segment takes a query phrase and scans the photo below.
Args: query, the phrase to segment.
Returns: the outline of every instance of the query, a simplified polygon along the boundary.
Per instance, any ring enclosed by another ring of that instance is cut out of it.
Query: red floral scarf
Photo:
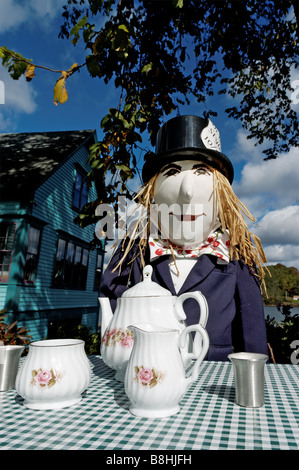
[[[197,247],[182,247],[171,243],[167,240],[160,239],[149,237],[150,256],[152,260],[160,256],[172,254],[172,248],[176,257],[181,258],[192,258],[199,257],[204,254],[209,254],[217,257],[227,263],[230,261],[229,253],[230,241],[228,231],[222,231],[219,227],[217,230],[213,231],[205,241]]]

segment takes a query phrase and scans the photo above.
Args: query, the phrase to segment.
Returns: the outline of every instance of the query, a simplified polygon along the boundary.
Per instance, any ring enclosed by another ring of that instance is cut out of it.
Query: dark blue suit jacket
[[[175,292],[169,268],[169,256],[163,256],[149,263],[149,253],[145,257],[146,264],[151,264],[153,268],[152,280],[168,290],[174,295],[179,295],[183,293],[199,290],[206,298],[209,309],[209,316],[206,328],[210,339],[210,347],[206,359],[220,361],[226,361],[228,356],[231,352],[244,351],[268,354],[264,310],[258,279],[242,261],[233,261],[225,265],[217,263],[217,258],[209,255],[202,255],[195,264],[179,292]],[[113,274],[112,271],[119,261],[121,254],[119,247],[103,275],[99,295],[110,299],[112,309],[115,310],[116,301],[126,289],[142,280],[142,268],[139,255],[131,264],[124,262],[120,273],[118,268]],[[189,298],[184,304],[188,325],[198,322],[200,312],[197,302]],[[128,254],[127,262],[134,256],[134,249]]]

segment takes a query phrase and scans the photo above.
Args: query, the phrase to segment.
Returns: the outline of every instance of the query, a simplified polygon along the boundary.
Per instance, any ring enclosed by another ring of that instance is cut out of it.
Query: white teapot
[[[200,365],[209,348],[209,338],[207,332],[200,324],[188,326],[181,333],[177,330],[166,328],[151,324],[139,324],[129,326],[135,336],[134,346],[127,366],[124,385],[126,393],[130,401],[130,412],[135,416],[150,418],[161,418],[171,416],[181,411],[179,403],[190,386],[198,378]],[[202,340],[202,347],[196,358],[196,361],[187,375],[182,360],[182,347],[191,331],[196,331]]]
[[[152,266],[148,265],[143,269],[143,281],[124,292],[122,296],[118,298],[115,313],[113,314],[111,308],[109,298],[99,298],[102,316],[101,323],[102,338],[101,353],[103,360],[109,367],[117,371],[115,375],[116,380],[123,382],[127,364],[131,353],[134,341],[134,335],[128,326],[138,323],[153,323],[160,326],[174,329],[181,332],[186,327],[185,322],[186,316],[183,307],[183,303],[186,299],[191,298],[195,299],[198,303],[200,307],[200,319],[198,323],[205,329],[208,317],[208,306],[205,298],[199,291],[187,293],[178,296],[174,296],[166,289],[151,280],[152,272]],[[182,356],[185,367],[189,364],[191,360],[197,357],[199,352],[202,348],[202,341],[200,336],[196,333],[194,340],[193,346],[191,346],[191,341],[187,341],[182,351]]]

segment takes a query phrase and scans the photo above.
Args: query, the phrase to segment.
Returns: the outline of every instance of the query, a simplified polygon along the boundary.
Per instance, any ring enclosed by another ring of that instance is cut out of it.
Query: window
[[[74,185],[73,200],[73,208],[79,211],[87,202],[88,198],[88,191],[87,182],[85,181],[86,173],[82,170],[78,170],[80,169],[76,168],[76,177]]]
[[[53,287],[60,288],[65,288],[83,290],[86,288],[87,272],[88,267],[89,251],[85,247],[70,239],[59,238],[57,247],[56,258],[54,268]]]
[[[104,256],[105,252],[101,252],[99,251],[97,255],[97,264],[96,268],[95,281],[94,290],[99,290],[100,284],[101,279],[103,270]]]
[[[9,278],[10,269],[14,245],[16,228],[16,223],[1,222],[0,225],[0,282],[8,282]]]
[[[25,260],[24,275],[23,279],[25,283],[33,284],[35,281],[37,269],[39,249],[40,243],[40,238],[41,230],[32,226],[31,226],[29,230],[28,238],[27,249]]]

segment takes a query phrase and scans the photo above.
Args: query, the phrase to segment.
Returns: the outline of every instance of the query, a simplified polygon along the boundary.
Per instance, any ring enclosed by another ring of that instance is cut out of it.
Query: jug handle
[[[200,291],[193,292],[188,292],[180,295],[177,299],[175,303],[175,310],[178,320],[186,320],[186,315],[183,306],[183,302],[189,298],[193,298],[198,302],[200,309],[200,316],[199,323],[205,329],[208,318],[208,305],[206,299]]]
[[[208,351],[209,347],[209,337],[207,332],[200,323],[195,325],[191,325],[185,328],[182,332],[179,337],[179,348],[185,348],[186,339],[187,335],[194,331],[201,336],[202,343],[202,347],[196,359],[196,362],[188,372],[186,378],[186,386],[187,388],[198,378],[199,374],[199,368],[202,362]]]

